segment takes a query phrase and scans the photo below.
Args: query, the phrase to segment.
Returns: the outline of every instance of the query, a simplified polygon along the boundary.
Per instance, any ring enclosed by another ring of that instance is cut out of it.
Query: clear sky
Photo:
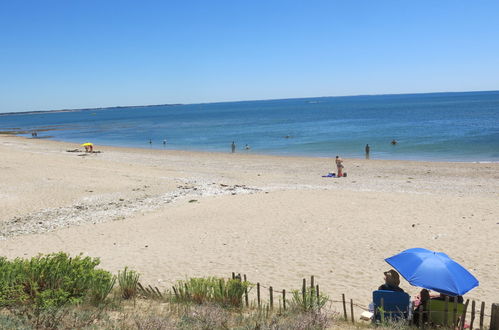
[[[43,110],[124,105],[179,103],[365,94],[484,90],[499,90],[499,1],[495,0],[253,0],[199,0],[128,1],[124,0],[0,0],[0,112]]]

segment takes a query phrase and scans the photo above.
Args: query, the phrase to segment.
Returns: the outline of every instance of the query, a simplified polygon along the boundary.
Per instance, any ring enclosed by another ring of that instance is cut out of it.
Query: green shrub
[[[315,288],[308,287],[303,295],[303,291],[295,290],[292,293],[292,298],[290,302],[290,307],[294,309],[298,309],[304,311],[317,311],[321,309],[326,304],[329,299],[328,295],[323,295],[322,293],[317,296],[317,292]]]
[[[47,255],[41,255],[28,259],[17,258],[11,261],[0,257],[0,307],[19,308],[17,307],[33,308],[41,310],[61,307],[67,304],[78,304],[88,299],[94,303],[103,303],[114,284],[114,279],[110,272],[94,268],[99,264],[99,259],[79,256],[72,258],[67,254],[61,252]]]
[[[94,305],[98,305],[104,303],[111,292],[116,282],[116,276],[110,276],[109,272],[102,270],[96,270],[95,276],[93,278],[91,286],[87,296],[90,303]]]
[[[118,272],[118,280],[122,298],[127,299],[134,298],[137,294],[138,285],[140,274],[136,272],[125,267],[124,272]]]
[[[192,302],[197,304],[214,303],[224,307],[241,307],[244,293],[250,288],[250,283],[236,279],[232,279],[226,280],[221,278],[209,277],[207,278],[192,278],[185,281],[178,281],[176,285],[173,288],[176,302]]]

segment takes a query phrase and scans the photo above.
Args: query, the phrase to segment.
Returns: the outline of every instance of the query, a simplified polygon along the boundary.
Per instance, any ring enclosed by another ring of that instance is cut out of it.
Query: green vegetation
[[[305,311],[320,311],[321,307],[322,309],[329,299],[329,297],[321,293],[317,294],[316,288],[309,287],[304,291],[294,290],[292,293],[292,299],[290,303],[290,307],[300,310]]]
[[[9,315],[0,314],[0,325],[3,329],[9,324],[14,328],[21,328],[30,326],[37,329],[56,329],[61,320],[68,317],[68,309],[74,312],[78,305],[79,312],[75,316],[75,321],[86,313],[82,312],[89,309],[93,319],[99,318],[104,311],[101,307],[107,303],[107,298],[114,286],[115,278],[111,273],[95,268],[99,263],[99,259],[79,256],[72,258],[64,253],[58,253],[34,257],[28,260],[18,258],[12,261],[0,257],[0,312],[9,311]],[[84,308],[79,306],[89,306]]]
[[[124,272],[118,272],[118,281],[122,298],[125,299],[129,299],[133,298],[137,295],[139,278],[140,276],[138,273],[125,267]]]
[[[233,279],[226,280],[221,278],[210,277],[206,278],[192,278],[185,281],[178,281],[176,285],[173,288],[175,297],[174,302],[192,302],[198,304],[213,303],[225,307],[242,307],[243,296],[246,290],[249,290],[250,286],[249,282]]]
[[[264,302],[259,306],[250,301],[247,307],[245,296],[254,285],[239,278],[227,279],[214,277],[192,278],[177,282],[170,291],[160,291],[157,287],[144,286],[139,283],[140,274],[125,267],[116,277],[107,271],[95,268],[99,265],[99,259],[81,256],[71,257],[63,252],[25,259],[8,260],[0,257],[0,329],[223,329],[316,329],[372,327],[370,323],[352,325],[340,320],[339,314],[324,308],[329,298],[322,294],[317,294],[316,287],[293,291],[291,298],[284,305],[278,298],[274,302],[274,308]],[[406,324],[384,324],[377,329],[407,329]]]
[[[63,252],[44,256],[34,257],[29,260],[18,258],[12,261],[0,257],[0,307],[7,307],[12,308],[29,306],[38,309],[44,309],[61,307],[67,304],[79,304],[85,302],[96,304],[104,303],[113,286],[115,280],[111,273],[95,268],[99,263],[99,259],[79,256],[72,258]]]

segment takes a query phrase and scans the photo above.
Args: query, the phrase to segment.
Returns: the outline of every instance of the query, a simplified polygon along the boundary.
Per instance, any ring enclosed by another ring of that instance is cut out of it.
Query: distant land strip
[[[167,107],[175,106],[179,106],[184,104],[156,104],[154,105],[142,105],[136,106],[132,105],[128,106],[118,106],[106,107],[86,108],[72,109],[50,110],[42,110],[22,112],[12,112],[0,113],[0,116],[13,115],[25,115],[45,113],[50,113],[73,112],[85,111],[104,110],[118,109],[131,108],[141,108],[155,106],[169,106]]]

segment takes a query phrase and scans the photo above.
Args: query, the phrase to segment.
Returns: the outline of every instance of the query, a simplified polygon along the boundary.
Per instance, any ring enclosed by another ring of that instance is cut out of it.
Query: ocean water
[[[265,154],[331,157],[335,156],[363,158],[365,144],[371,145],[371,158],[380,159],[430,160],[441,161],[499,161],[499,91],[490,92],[443,93],[311,98],[164,106],[131,107],[1,115],[0,120],[0,131],[14,130],[21,131],[38,130],[38,137],[80,143],[91,142],[97,145],[125,146],[147,148],[230,152],[230,142],[235,141],[238,152]],[[394,138],[399,142],[395,146],[390,143]],[[251,150],[244,150],[246,143]],[[31,137],[29,132],[21,135]]]

